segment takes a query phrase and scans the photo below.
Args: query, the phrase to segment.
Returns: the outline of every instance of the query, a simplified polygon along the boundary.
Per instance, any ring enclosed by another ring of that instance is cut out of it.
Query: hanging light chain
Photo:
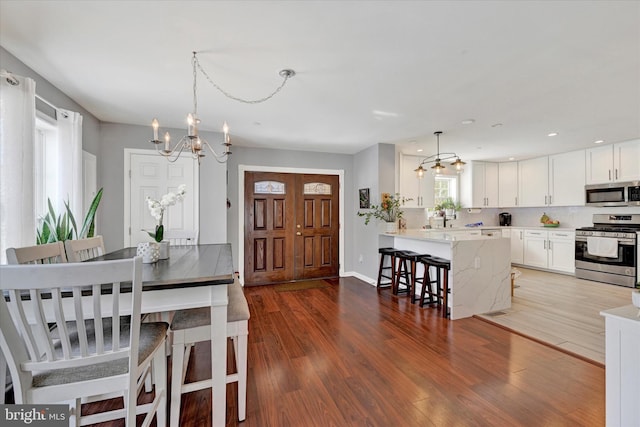
[[[278,93],[286,84],[289,78],[295,76],[295,71],[288,69],[281,70],[279,74],[283,77],[282,83],[270,94],[262,98],[254,100],[248,100],[234,96],[227,92],[214,82],[204,70],[198,60],[194,51],[193,61],[194,63],[194,96],[195,94],[195,78],[196,66],[209,82],[219,91],[228,98],[236,101],[248,104],[256,104],[264,102],[270,99]]]

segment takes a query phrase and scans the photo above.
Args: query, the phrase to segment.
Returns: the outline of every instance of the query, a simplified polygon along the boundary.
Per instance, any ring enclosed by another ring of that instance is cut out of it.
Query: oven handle
[[[619,244],[621,245],[630,246],[635,246],[637,240],[633,239],[617,239]],[[588,237],[584,236],[575,236],[575,241],[586,242]]]

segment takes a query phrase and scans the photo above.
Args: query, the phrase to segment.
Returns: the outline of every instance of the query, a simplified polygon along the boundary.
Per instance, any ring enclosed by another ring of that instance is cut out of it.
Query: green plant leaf
[[[164,226],[161,223],[156,229],[155,238],[156,242],[161,242],[163,239]]]
[[[97,193],[94,198],[88,210],[84,219],[83,225],[79,235],[77,233],[77,239],[88,237],[94,237],[95,227],[95,217],[103,192],[103,187]]]

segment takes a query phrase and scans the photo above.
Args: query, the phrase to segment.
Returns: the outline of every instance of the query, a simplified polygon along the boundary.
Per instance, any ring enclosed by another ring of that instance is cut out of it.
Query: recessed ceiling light
[[[600,144],[604,142],[604,140],[597,140],[593,142],[596,144]]]
[[[553,137],[558,135],[558,133],[556,132],[552,132],[548,134],[549,137]]]
[[[515,157],[510,157],[509,160],[511,161],[515,160]]]
[[[501,123],[494,123],[496,124],[492,124],[491,127],[494,128],[500,127],[504,125]]]
[[[460,122],[464,125],[467,125],[472,124],[476,121],[473,119],[467,119]]]
[[[423,152],[423,149],[418,149],[417,152]]]

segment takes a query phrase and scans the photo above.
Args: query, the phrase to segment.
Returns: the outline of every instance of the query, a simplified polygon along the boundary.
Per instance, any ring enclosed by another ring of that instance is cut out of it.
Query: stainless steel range
[[[575,250],[575,276],[579,278],[597,281],[630,287],[634,287],[639,280],[639,270],[640,256],[638,248],[638,238],[640,234],[640,214],[629,214],[625,215],[611,214],[593,214],[593,220],[594,226],[576,229]]]

